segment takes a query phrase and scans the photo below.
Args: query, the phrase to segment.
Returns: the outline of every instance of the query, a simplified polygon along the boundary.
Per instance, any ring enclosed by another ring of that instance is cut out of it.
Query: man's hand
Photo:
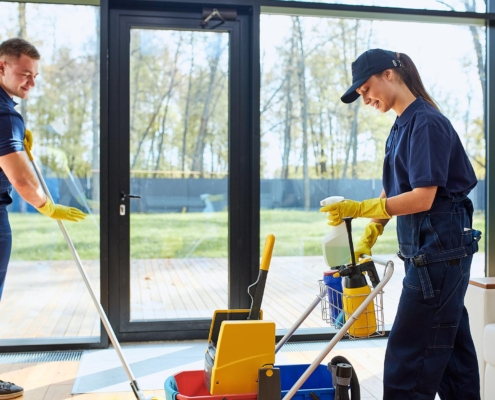
[[[365,200],[361,202],[350,200],[345,200],[320,208],[320,212],[327,212],[328,214],[329,225],[336,226],[342,223],[342,218],[347,217],[351,217],[355,218],[360,217],[365,217],[379,219],[390,219],[391,217],[386,210],[386,198],[376,198]]]
[[[382,224],[374,222],[371,222],[366,226],[363,234],[360,240],[356,246],[354,246],[354,253],[356,262],[358,262],[360,256],[364,254],[372,255],[371,249],[376,242],[377,238],[383,233],[384,228]]]
[[[54,204],[48,197],[45,205],[36,209],[41,213],[47,216],[57,220],[64,220],[76,222],[83,220],[87,215],[76,208],[64,206],[59,204]]]

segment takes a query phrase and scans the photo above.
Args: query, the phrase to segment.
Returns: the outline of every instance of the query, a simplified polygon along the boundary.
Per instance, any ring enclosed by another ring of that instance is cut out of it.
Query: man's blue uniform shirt
[[[383,185],[387,197],[393,197],[420,187],[438,186],[437,196],[467,195],[477,183],[476,176],[458,135],[447,118],[419,96],[415,101],[408,106],[396,121],[387,140],[383,172]]]
[[[5,91],[1,86],[0,89],[0,157],[15,152],[24,151],[23,141],[25,134],[25,129],[23,117],[13,108],[16,104],[10,96]],[[0,204],[9,204],[13,201],[10,196],[11,186],[2,170],[0,168]]]
[[[24,151],[23,141],[25,134],[25,128],[23,119],[20,113],[17,112],[14,108],[17,104],[13,100],[5,91],[1,86],[0,89],[0,157],[15,152]]]

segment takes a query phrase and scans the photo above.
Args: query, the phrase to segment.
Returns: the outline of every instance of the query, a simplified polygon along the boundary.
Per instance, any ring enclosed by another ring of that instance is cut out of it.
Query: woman
[[[470,332],[467,312],[464,306],[464,296],[468,285],[472,254],[477,251],[480,232],[472,230],[473,205],[466,195],[478,184],[473,169],[455,130],[425,90],[415,65],[407,55],[379,49],[365,51],[352,65],[353,83],[340,100],[349,104],[362,96],[364,103],[382,112],[393,110],[397,115],[386,144],[383,172],[383,190],[380,197],[359,202],[348,200],[322,208],[322,212],[328,212],[329,225],[338,225],[345,216],[372,218],[355,250],[356,255],[371,254],[371,249],[389,219],[397,215],[397,231],[400,250],[399,256],[404,260],[406,274],[396,318],[390,333],[385,357],[384,378],[384,399],[434,399],[437,392],[445,400],[459,399],[468,400],[480,398],[478,363]]]

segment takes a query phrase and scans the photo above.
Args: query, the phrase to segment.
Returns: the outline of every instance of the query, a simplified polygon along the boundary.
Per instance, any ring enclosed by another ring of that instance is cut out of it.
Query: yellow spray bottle
[[[352,216],[344,218],[348,234],[352,263],[344,266],[339,269],[339,273],[342,278],[343,288],[343,306],[346,322],[355,311],[364,301],[371,292],[370,286],[368,285],[365,274],[367,272],[374,288],[379,282],[378,275],[374,264],[371,260],[356,264],[352,240],[351,227]],[[373,300],[349,328],[349,335],[357,337],[366,337],[371,335],[376,332],[377,328],[376,314]]]

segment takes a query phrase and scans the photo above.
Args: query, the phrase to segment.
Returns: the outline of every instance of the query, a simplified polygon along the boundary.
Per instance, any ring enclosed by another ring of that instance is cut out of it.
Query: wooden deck
[[[49,262],[11,262],[0,308],[2,319],[0,326],[0,340],[9,339],[70,338],[99,336],[100,325],[97,312],[73,261],[53,261]],[[177,318],[210,318],[214,310],[227,308],[227,260],[223,258],[212,259],[170,259],[134,260],[131,267],[132,281],[131,316],[133,320],[147,320]],[[288,329],[310,304],[318,292],[318,282],[327,268],[321,257],[273,257],[271,264],[263,302],[264,319],[275,320],[278,329]],[[395,317],[403,276],[402,263],[395,257],[391,257],[396,265],[394,276],[386,287],[384,296],[385,324],[392,324]],[[95,261],[84,261],[85,268],[97,293],[99,292],[99,263]],[[321,318],[319,306],[306,320],[300,329],[329,327]],[[484,254],[477,254],[473,263],[472,276],[484,276]],[[379,274],[383,275],[383,268],[379,266]]]

